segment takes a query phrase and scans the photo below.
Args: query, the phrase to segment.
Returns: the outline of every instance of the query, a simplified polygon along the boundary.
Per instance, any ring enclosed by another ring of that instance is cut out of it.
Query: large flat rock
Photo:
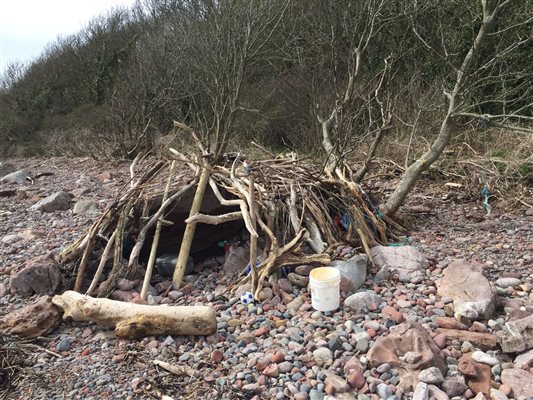
[[[453,299],[454,312],[456,317],[465,317],[470,320],[487,319],[491,318],[495,312],[496,296],[489,282],[482,273],[482,265],[475,263],[469,263],[463,260],[457,260],[450,264],[445,270],[442,279],[438,288],[438,294],[443,297],[449,297]]]

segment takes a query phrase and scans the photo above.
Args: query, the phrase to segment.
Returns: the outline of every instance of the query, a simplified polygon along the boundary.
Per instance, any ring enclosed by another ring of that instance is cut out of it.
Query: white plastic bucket
[[[320,267],[312,270],[310,274],[310,278],[309,285],[311,292],[312,305],[315,310],[320,311],[333,311],[340,307],[340,285],[341,277],[340,273],[337,269],[330,267]]]

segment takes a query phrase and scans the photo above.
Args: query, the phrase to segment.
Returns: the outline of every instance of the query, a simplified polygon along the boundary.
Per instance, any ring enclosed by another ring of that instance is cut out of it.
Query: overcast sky
[[[7,64],[14,61],[26,62],[36,57],[41,53],[48,43],[53,42],[59,36],[67,36],[80,30],[94,17],[99,15],[116,6],[131,6],[135,0],[0,0],[0,73],[4,71]]]

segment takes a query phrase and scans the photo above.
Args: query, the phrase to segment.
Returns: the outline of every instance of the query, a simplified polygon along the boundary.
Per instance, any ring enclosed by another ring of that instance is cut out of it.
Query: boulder
[[[69,209],[70,205],[70,196],[67,192],[59,191],[41,200],[35,204],[31,206],[31,209],[43,212],[51,212]]]
[[[12,271],[10,277],[10,289],[12,293],[25,297],[35,294],[47,294],[51,295],[56,293],[60,289],[61,283],[61,275],[58,267],[54,259],[49,255],[39,256],[29,261],[19,268]]]
[[[437,367],[444,376],[447,370],[447,366],[439,348],[434,342],[427,332],[420,324],[410,321],[391,328],[389,336],[380,336],[375,342],[367,354],[367,358],[371,364],[375,366],[387,363],[399,370],[401,379],[400,385],[406,390],[412,390],[418,383],[418,375],[421,370],[432,367]],[[416,358],[409,357],[408,361],[404,356],[407,353],[419,353]]]
[[[514,362],[516,368],[528,368],[533,367],[533,349],[518,355],[515,359]]]
[[[393,274],[398,274],[401,281],[405,282],[420,283],[426,276],[426,270],[429,265],[428,260],[415,248],[411,246],[406,246],[394,247],[377,245],[370,249],[374,264],[381,268],[376,276],[377,280],[386,279]]]
[[[92,200],[80,200],[74,205],[73,209],[73,213],[76,214],[94,214],[99,212],[98,204],[96,201]]]
[[[449,297],[453,299],[454,312],[457,319],[464,317],[470,320],[486,319],[490,319],[495,311],[496,299],[495,294],[489,282],[482,274],[482,265],[475,263],[468,263],[462,260],[458,260],[451,263],[444,271],[442,280],[438,286],[438,294],[443,297]]]
[[[0,242],[4,244],[9,245],[13,244],[23,239],[17,234],[10,234],[5,236],[0,240]]]
[[[226,254],[225,261],[223,267],[223,272],[231,274],[239,274],[245,269],[249,262],[250,258],[249,247],[246,245],[242,245],[232,244]]]
[[[504,353],[508,353],[521,352],[533,348],[533,314],[524,318],[514,321],[507,322],[503,330],[497,332],[498,340]]]
[[[458,361],[458,370],[466,377],[467,385],[474,393],[479,393],[490,394],[491,384],[490,384],[492,375],[491,368],[489,365],[479,363],[472,359],[471,354],[464,354]]]
[[[27,178],[29,178],[29,173],[25,170],[21,170],[7,174],[0,179],[0,182],[4,183],[13,184],[23,184],[27,182]]]
[[[334,389],[334,393],[338,394],[347,392],[351,390],[351,387],[346,380],[342,378],[333,372],[329,370],[325,370],[321,371],[325,374],[325,378],[324,382],[326,386],[330,386]]]
[[[368,257],[364,254],[359,254],[347,260],[334,260],[329,266],[336,269],[340,272],[341,277],[340,290],[343,291],[349,291],[354,292],[361,288],[366,281]]]
[[[513,397],[516,398],[533,398],[533,375],[528,371],[523,370],[515,368],[510,369],[506,369],[502,371],[501,378],[502,383],[508,386],[512,389]]]
[[[366,312],[370,310],[376,310],[381,302],[381,297],[373,291],[370,290],[366,291],[362,291],[354,294],[348,297],[344,301],[344,306],[345,306],[357,312]]]
[[[449,397],[455,397],[462,396],[467,389],[468,388],[465,382],[464,376],[459,375],[451,376],[445,377],[444,381],[442,384],[442,388]]]
[[[37,300],[34,304],[30,304],[19,310],[11,312],[0,319],[0,333],[3,335],[16,335],[25,339],[30,339],[46,335],[53,331],[61,322],[61,317],[60,312],[56,306],[52,303],[51,297],[47,296],[43,296]]]

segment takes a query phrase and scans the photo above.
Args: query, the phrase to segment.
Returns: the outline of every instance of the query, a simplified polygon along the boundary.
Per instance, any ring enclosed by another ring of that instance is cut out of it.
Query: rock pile
[[[164,276],[155,277],[146,303],[158,306],[203,304],[213,306],[217,316],[217,334],[205,337],[148,337],[140,341],[129,341],[116,338],[103,326],[81,323],[62,323],[55,332],[49,333],[56,320],[42,304],[49,304],[47,299],[38,301],[40,294],[56,290],[52,271],[43,279],[24,270],[54,268],[46,258],[34,259],[68,242],[86,226],[91,214],[74,214],[69,210],[43,214],[27,210],[48,189],[37,185],[28,189],[29,198],[15,206],[13,198],[0,198],[1,210],[9,210],[9,220],[0,214],[0,256],[9,263],[0,265],[0,326],[28,328],[28,337],[47,335],[39,344],[47,351],[36,350],[38,362],[32,367],[51,384],[47,387],[39,382],[25,382],[13,398],[126,399],[168,396],[175,399],[183,398],[335,400],[424,399],[526,399],[533,396],[533,343],[530,334],[533,330],[533,259],[526,250],[533,241],[532,218],[506,218],[470,225],[450,203],[437,214],[441,220],[424,222],[424,229],[416,230],[407,242],[414,246],[385,247],[372,249],[380,274],[376,280],[372,267],[363,275],[366,266],[355,250],[343,245],[334,250],[344,266],[353,262],[358,273],[355,279],[346,274],[339,309],[333,312],[313,311],[307,284],[312,266],[300,265],[264,286],[259,303],[248,307],[240,302],[239,293],[229,293],[226,288],[235,281],[226,271],[230,267],[238,274],[247,266],[246,250],[230,264],[224,257],[211,258],[196,264],[179,290],[173,290],[170,279]],[[105,184],[107,189],[124,184],[118,178],[116,183],[96,169],[78,184],[90,189],[96,199]],[[139,296],[141,280],[119,280],[112,297],[120,300],[143,303]],[[39,321],[31,321],[26,315],[47,315]],[[72,181],[72,186],[62,185],[70,194],[78,186]],[[160,366],[169,363],[175,369],[171,374]],[[43,312],[30,308],[33,303],[40,304]],[[481,232],[481,236],[471,237],[470,232]],[[40,332],[29,328],[43,325]]]

